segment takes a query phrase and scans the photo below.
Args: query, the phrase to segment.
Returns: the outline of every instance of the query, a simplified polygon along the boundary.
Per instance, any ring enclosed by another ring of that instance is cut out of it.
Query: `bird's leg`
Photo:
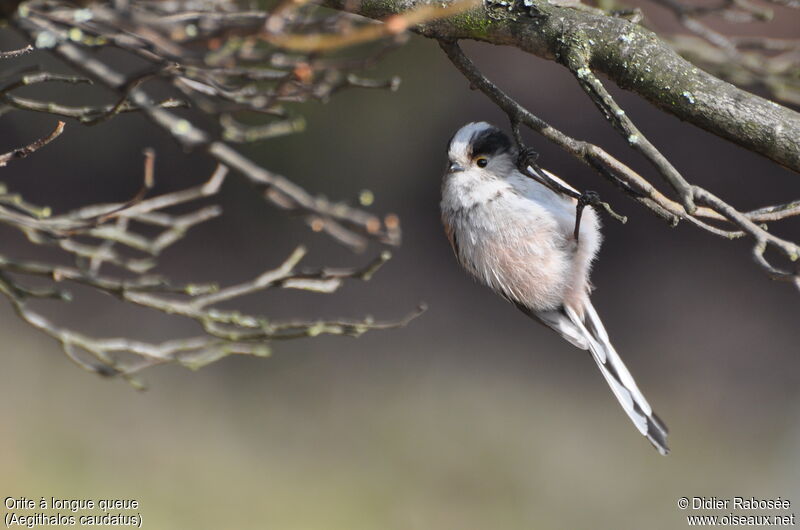
[[[595,192],[590,190],[586,190],[577,198],[576,213],[576,217],[574,231],[574,238],[577,246],[579,242],[580,224],[584,208],[589,205],[596,208],[601,201],[599,195]]]
[[[566,186],[554,179],[546,172],[541,169],[536,163],[539,157],[539,153],[533,149],[524,145],[521,136],[518,123],[512,122],[512,130],[515,142],[518,148],[517,167],[521,173],[533,179],[554,192],[568,196],[577,200],[574,234],[576,245],[579,241],[580,226],[583,210],[586,206],[591,206],[597,210],[603,209],[615,219],[623,223],[627,223],[627,218],[613,211],[608,203],[601,201],[599,193],[589,190],[581,192]]]
[[[568,188],[561,183],[552,178],[536,164],[539,154],[532,148],[521,146],[517,161],[518,169],[525,175],[535,180],[546,187],[555,192],[561,194],[577,199],[581,197],[580,193],[573,189]]]
[[[627,217],[616,213],[607,202],[602,201],[598,193],[590,190],[586,190],[577,197],[576,215],[576,219],[574,231],[574,236],[577,245],[579,238],[580,223],[583,210],[586,206],[590,206],[598,210],[602,209],[613,218],[623,224],[627,223]]]

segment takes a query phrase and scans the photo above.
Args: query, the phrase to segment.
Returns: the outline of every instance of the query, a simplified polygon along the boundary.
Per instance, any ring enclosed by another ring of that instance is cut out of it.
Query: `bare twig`
[[[163,128],[185,147],[204,150],[220,162],[238,171],[256,185],[263,188],[265,198],[274,204],[302,215],[314,231],[324,231],[339,241],[357,250],[363,249],[369,238],[391,244],[398,244],[401,238],[398,225],[387,226],[386,220],[343,204],[332,203],[322,197],[314,197],[282,176],[274,174],[249,160],[186,119],[173,114],[163,107],[157,106],[141,87],[130,85],[122,75],[65,39],[54,46],[53,51],[80,71],[111,89],[124,94],[155,123]],[[18,21],[21,28],[30,32],[33,39],[45,32],[58,33],[58,29],[48,22],[31,16]]]
[[[0,167],[6,166],[8,162],[14,159],[19,159],[24,158],[43,147],[62,134],[65,124],[64,122],[59,121],[54,130],[49,135],[38,140],[24,147],[13,150],[4,154],[0,154]]]
[[[577,79],[581,87],[597,106],[606,118],[625,139],[632,148],[644,155],[670,185],[678,195],[683,206],[689,213],[693,213],[695,207],[690,185],[666,158],[641,132],[605,88],[602,83],[592,71],[587,61],[582,58],[579,53],[567,52],[566,57],[566,63]]]
[[[729,36],[712,28],[705,20],[714,17],[730,22],[765,22],[773,19],[773,9],[764,7],[742,0],[724,0],[716,5],[700,5],[685,3],[675,0],[650,0],[669,9],[684,28],[697,37],[685,35],[675,35],[669,40],[680,53],[699,66],[735,83],[745,85],[760,85],[769,89],[774,97],[792,103],[800,103],[800,85],[796,74],[800,71],[800,54],[795,40],[753,36],[745,37]],[[774,52],[789,52],[778,55]]]
[[[368,331],[403,326],[422,311],[423,307],[397,320],[303,318],[276,320],[264,315],[250,315],[227,307],[240,298],[269,290],[298,289],[324,294],[336,293],[348,279],[367,281],[391,256],[384,250],[362,268],[299,268],[305,250],[299,247],[284,263],[246,282],[220,288],[215,284],[177,284],[154,274],[160,254],[198,225],[222,214],[218,205],[204,205],[186,213],[187,205],[218,193],[230,168],[247,178],[269,202],[303,218],[314,231],[324,231],[353,249],[364,250],[369,240],[398,245],[401,231],[396,215],[381,216],[310,194],[299,186],[244,157],[225,143],[214,127],[173,111],[190,106],[218,121],[224,140],[251,141],[288,134],[301,128],[304,122],[294,109],[298,103],[327,99],[349,87],[395,89],[398,81],[373,80],[358,75],[397,45],[397,39],[367,53],[327,56],[266,46],[262,40],[265,24],[279,20],[283,30],[269,35],[311,36],[316,33],[359,35],[362,29],[378,26],[340,13],[315,17],[298,1],[279,12],[241,11],[232,3],[217,1],[208,13],[181,0],[169,4],[136,0],[126,7],[97,3],[81,9],[51,0],[29,0],[8,20],[30,40],[71,66],[77,75],[45,71],[35,66],[8,70],[0,80],[0,101],[4,112],[38,112],[75,119],[86,125],[97,125],[126,112],[141,112],[185,148],[205,152],[219,162],[214,174],[202,185],[151,197],[155,182],[155,157],[152,150],[145,151],[142,185],[132,198],[122,203],[88,205],[56,216],[47,206],[37,206],[0,186],[0,223],[20,230],[32,244],[56,247],[72,264],[15,259],[0,255],[0,291],[23,320],[59,342],[67,357],[84,369],[106,376],[120,376],[139,386],[133,374],[152,365],[173,362],[196,368],[232,354],[268,355],[272,342],[326,334],[358,336]],[[40,314],[35,301],[70,301],[70,283],[111,295],[128,304],[195,321],[202,331],[198,336],[152,344],[132,338],[94,338],[64,327]],[[74,106],[19,95],[27,87],[54,83],[95,84],[111,91],[111,103]],[[91,52],[95,47],[111,47],[146,64],[136,73],[129,73],[112,58]],[[2,156],[0,164],[30,154],[60,134],[63,122],[53,135]],[[180,95],[159,101],[150,95],[150,89],[176,88]],[[238,119],[242,112],[256,113],[264,121],[251,125]],[[409,17],[440,16],[440,9],[423,9]],[[29,51],[32,47],[0,55],[5,59]],[[397,17],[392,31],[399,33],[405,17]],[[182,214],[169,209],[183,206]]]
[[[17,57],[31,52],[35,48],[30,44],[22,48],[16,50],[6,51],[0,51],[0,59],[7,59]]]
[[[480,0],[457,0],[443,6],[427,5],[423,4],[401,14],[392,15],[383,20],[383,24],[373,25],[366,25],[357,30],[346,33],[301,35],[283,34],[276,35],[269,33],[262,34],[262,38],[273,44],[292,50],[310,52],[329,51],[374,41],[384,37],[397,35],[416,25],[455,15],[472,9],[480,5]]]
[[[54,244],[75,257],[76,266],[58,265],[27,260],[16,260],[0,255],[0,293],[6,296],[22,319],[58,341],[69,358],[85,369],[105,376],[120,376],[138,385],[131,375],[150,366],[170,362],[197,368],[232,354],[266,355],[271,341],[316,336],[322,334],[358,336],[368,331],[402,326],[422,312],[424,307],[401,319],[389,321],[328,319],[306,319],[278,320],[216,307],[220,304],[269,289],[298,289],[327,294],[334,293],[349,279],[367,281],[392,256],[386,251],[360,269],[301,269],[297,267],[306,251],[298,247],[279,267],[267,271],[250,281],[222,288],[212,284],[194,284],[176,285],[163,278],[144,274],[155,264],[151,261],[129,258],[112,247],[117,243],[156,257],[166,247],[181,238],[188,229],[219,214],[219,207],[206,207],[189,214],[173,215],[162,210],[218,193],[225,176],[225,166],[220,166],[206,183],[198,187],[145,199],[144,194],[154,185],[153,153],[148,150],[145,154],[144,186],[133,199],[125,203],[89,207],[44,219],[32,219],[23,225],[9,212],[0,211],[0,221],[21,227],[33,242],[44,244]],[[79,284],[116,297],[131,304],[197,321],[206,335],[152,344],[125,338],[103,339],[93,338],[55,324],[28,305],[30,299],[71,300],[71,294],[62,287],[70,283]],[[165,231],[151,240],[133,232],[130,221],[164,227]],[[102,263],[110,263],[135,274],[133,278],[125,279],[100,272]],[[30,287],[24,280],[30,276],[52,281],[52,287]],[[77,236],[100,241],[99,245],[77,242]],[[99,225],[114,218],[116,223]],[[123,352],[134,356],[119,356]]]

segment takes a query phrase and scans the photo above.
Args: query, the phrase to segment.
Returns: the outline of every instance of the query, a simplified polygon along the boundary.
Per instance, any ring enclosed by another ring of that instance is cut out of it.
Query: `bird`
[[[637,428],[663,456],[668,454],[667,427],[655,414],[610,341],[609,336],[590,298],[592,286],[588,277],[602,241],[598,217],[593,208],[586,208],[577,230],[578,199],[561,192],[566,188],[579,195],[577,191],[555,175],[533,164],[524,166],[525,174],[518,168],[519,148],[501,129],[486,122],[473,122],[460,127],[448,144],[448,165],[442,180],[441,215],[445,233],[461,266],[479,282],[513,304],[529,317],[556,332],[564,339],[581,350],[588,350],[624,411]],[[543,184],[548,181],[558,181],[561,190]]]

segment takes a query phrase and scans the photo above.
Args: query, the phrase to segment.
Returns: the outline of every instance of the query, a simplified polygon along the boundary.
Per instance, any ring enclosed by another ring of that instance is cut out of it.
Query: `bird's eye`
[[[476,162],[477,166],[481,168],[485,168],[488,164],[488,159],[485,157],[477,157]]]

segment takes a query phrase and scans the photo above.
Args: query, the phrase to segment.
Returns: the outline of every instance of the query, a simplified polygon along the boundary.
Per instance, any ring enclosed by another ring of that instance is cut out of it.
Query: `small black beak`
[[[466,169],[456,163],[451,163],[449,167],[448,172],[451,173],[461,172],[465,170]]]

